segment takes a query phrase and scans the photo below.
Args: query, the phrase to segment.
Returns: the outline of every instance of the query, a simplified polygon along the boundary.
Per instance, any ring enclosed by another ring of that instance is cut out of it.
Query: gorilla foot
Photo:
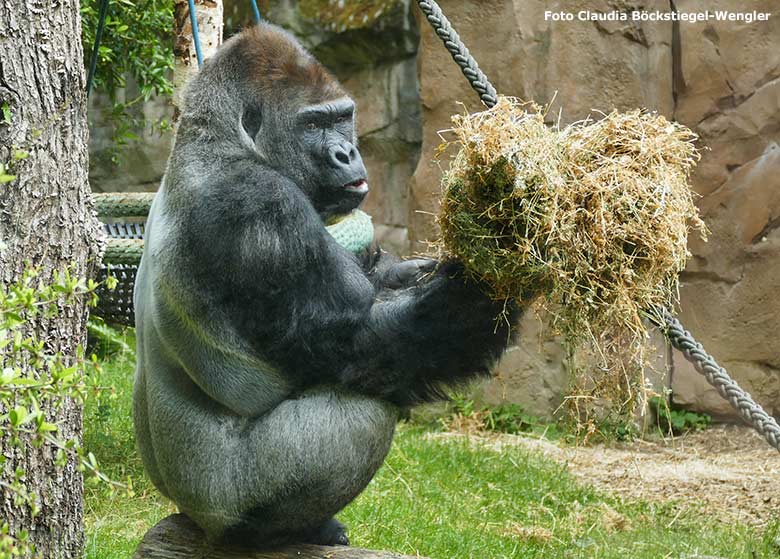
[[[339,545],[346,546],[350,544],[347,536],[347,529],[343,524],[333,517],[318,528],[313,530],[306,535],[304,539],[305,543],[320,545]]]

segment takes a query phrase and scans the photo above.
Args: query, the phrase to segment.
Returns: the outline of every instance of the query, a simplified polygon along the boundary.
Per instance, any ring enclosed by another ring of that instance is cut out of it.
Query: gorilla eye
[[[347,116],[343,115],[341,115],[336,119],[336,123],[340,123],[339,124],[343,123],[347,121]]]
[[[313,122],[307,122],[305,126],[306,130],[313,131],[317,129],[317,124]]]

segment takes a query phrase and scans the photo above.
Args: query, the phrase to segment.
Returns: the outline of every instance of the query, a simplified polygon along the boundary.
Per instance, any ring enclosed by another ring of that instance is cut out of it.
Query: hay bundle
[[[504,97],[491,110],[453,117],[453,131],[461,148],[445,175],[443,201],[438,219],[441,229],[440,252],[462,260],[471,274],[489,284],[495,299],[520,298],[540,290],[547,308],[552,311],[554,326],[571,341],[591,340],[608,362],[616,342],[622,355],[629,344],[634,357],[640,354],[645,333],[641,315],[656,306],[673,304],[677,289],[677,275],[685,266],[687,237],[692,225],[704,233],[687,179],[699,156],[693,142],[697,137],[690,130],[659,115],[636,111],[625,113],[613,112],[596,121],[590,119],[563,128],[546,126],[541,107]]]

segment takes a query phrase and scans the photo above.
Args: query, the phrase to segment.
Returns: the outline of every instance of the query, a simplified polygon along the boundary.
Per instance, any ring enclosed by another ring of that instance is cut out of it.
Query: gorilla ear
[[[253,145],[255,144],[255,139],[260,129],[262,122],[262,115],[259,107],[247,107],[244,112],[241,118],[241,126],[244,132]]]

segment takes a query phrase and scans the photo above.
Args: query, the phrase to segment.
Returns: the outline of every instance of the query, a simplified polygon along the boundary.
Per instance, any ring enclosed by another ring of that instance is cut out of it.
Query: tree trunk
[[[174,60],[174,86],[173,103],[175,108],[174,121],[177,121],[181,105],[181,97],[187,82],[198,70],[198,63],[194,43],[188,3],[188,0],[174,0]],[[205,60],[211,57],[222,43],[223,35],[223,5],[222,0],[195,0],[196,15],[203,58]]]
[[[50,281],[53,271],[69,269],[74,277],[91,277],[97,266],[100,230],[93,211],[87,175],[88,163],[85,83],[78,0],[16,0],[0,2],[0,123],[0,160],[17,179],[0,186],[0,280],[6,285],[18,278],[27,264],[39,268],[42,281]],[[37,450],[27,444],[16,450],[0,439],[0,451],[8,458],[2,475],[6,477],[18,467],[26,471],[26,486],[38,495],[41,512],[33,519],[25,507],[15,508],[11,492],[0,492],[0,524],[7,519],[14,533],[25,528],[40,557],[67,559],[81,557],[83,546],[82,513],[82,478],[73,459],[62,469],[53,464],[54,451],[45,445]],[[78,345],[85,345],[87,312],[85,304],[62,305],[56,318],[42,319],[31,327],[36,338],[45,343],[48,350],[72,359]],[[81,435],[81,410],[73,401],[66,401],[58,410],[43,410],[59,424],[62,438]],[[23,159],[13,157],[20,151],[29,154]],[[0,363],[9,357],[0,350]]]

